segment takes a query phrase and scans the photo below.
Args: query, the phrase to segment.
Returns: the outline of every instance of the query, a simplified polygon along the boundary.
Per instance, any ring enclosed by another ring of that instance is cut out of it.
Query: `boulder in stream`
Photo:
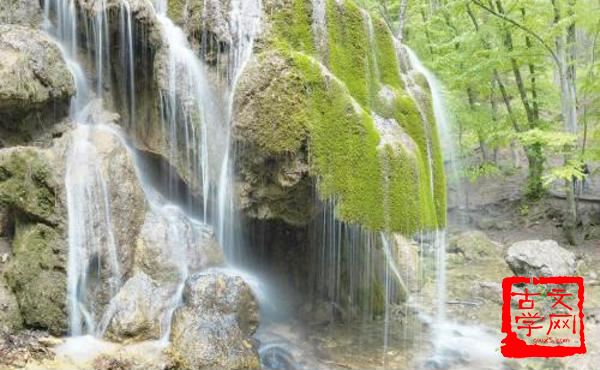
[[[160,336],[161,324],[160,326],[161,315],[165,308],[169,298],[167,290],[160,288],[156,282],[143,272],[139,272],[127,281],[117,294],[112,300],[103,320],[106,327],[107,336],[111,339],[119,341],[131,340],[142,341],[140,340],[158,339]]]
[[[523,276],[571,276],[575,274],[576,264],[575,255],[571,252],[559,246],[557,242],[553,240],[547,240],[543,241],[537,240],[526,240],[514,243],[508,250],[505,259],[511,269],[516,275]]]
[[[249,285],[238,276],[233,276],[217,271],[210,271],[192,275],[186,282],[183,293],[183,305],[174,313],[171,336],[172,346],[172,354],[182,369],[194,370],[199,369],[213,370],[222,369],[260,369],[260,363],[258,354],[250,337],[255,332],[258,325],[258,305]]]

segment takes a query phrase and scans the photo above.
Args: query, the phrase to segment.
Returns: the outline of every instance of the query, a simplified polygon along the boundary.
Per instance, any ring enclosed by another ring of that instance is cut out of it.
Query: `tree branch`
[[[557,65],[561,65],[558,57],[552,48],[537,34],[528,28],[516,21],[505,15],[501,14],[497,12],[493,9],[485,5],[478,0],[472,0],[473,3],[496,17],[502,20],[512,24],[530,35],[536,39],[550,54]]]

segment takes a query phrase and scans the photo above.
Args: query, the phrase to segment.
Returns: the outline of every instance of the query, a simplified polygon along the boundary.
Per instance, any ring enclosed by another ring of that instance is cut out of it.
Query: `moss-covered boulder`
[[[0,25],[0,81],[0,147],[13,145],[36,140],[49,139],[57,128],[53,126],[68,114],[70,98],[75,92],[74,81],[57,45],[43,32],[33,29],[16,25]]]
[[[63,334],[66,329],[66,243],[64,233],[66,209],[62,198],[63,186],[54,163],[56,159],[50,151],[34,147],[15,147],[0,150],[0,207],[5,210],[3,236],[10,246],[10,256],[3,272],[7,285],[15,296],[24,324],[29,327],[49,330],[55,334]]]
[[[67,328],[66,295],[66,246],[62,237],[55,229],[42,223],[31,224],[18,222],[15,226],[15,233],[12,248],[13,254],[5,273],[8,284],[16,296],[25,324],[30,327],[45,329],[56,335],[64,334]]]
[[[64,213],[64,208],[57,192],[61,185],[48,158],[43,150],[31,147],[17,147],[0,150],[0,206],[4,207],[9,213],[16,213],[28,219],[41,220],[50,224],[60,224],[60,215]]]
[[[418,230],[441,228],[445,225],[445,183],[441,153],[430,101],[416,102],[406,88],[398,60],[396,40],[383,21],[370,15],[351,1],[326,0],[324,10],[312,9],[313,2],[306,0],[288,0],[265,5],[266,27],[253,57],[240,79],[236,95],[234,115],[234,138],[241,153],[238,157],[240,207],[251,217],[281,219],[295,224],[311,221],[315,200],[335,199],[337,217],[343,221],[362,225],[372,230],[387,230],[410,234]],[[316,46],[312,16],[319,11],[325,11],[326,41]],[[316,183],[318,198],[311,190]]]
[[[502,254],[502,248],[500,244],[493,241],[483,232],[474,230],[470,230],[461,233],[450,238],[448,248],[448,252],[452,255],[451,260],[465,261],[475,261],[483,259],[492,259],[501,260]]]

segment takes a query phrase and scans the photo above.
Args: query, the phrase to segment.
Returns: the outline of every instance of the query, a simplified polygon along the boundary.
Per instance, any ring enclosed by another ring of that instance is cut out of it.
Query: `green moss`
[[[347,87],[353,97],[364,107],[368,107],[370,102],[369,84],[374,82],[370,79],[370,74],[368,66],[369,50],[368,52],[369,42],[364,19],[359,7],[351,1],[346,1],[341,4],[334,0],[327,0],[327,17],[330,69]]]
[[[167,13],[170,19],[178,20],[182,20],[184,16],[184,13],[186,4],[186,0],[168,0],[168,6]]]
[[[277,8],[272,20],[276,34],[293,48],[299,51],[302,51],[308,54],[313,54],[316,50],[314,46],[311,25],[312,4],[310,0],[287,0]]]
[[[25,224],[17,222],[15,230],[15,238],[12,244],[12,251],[13,255],[5,271],[7,283],[15,294],[25,323],[28,327],[46,329],[57,335],[65,334],[66,328],[66,288],[65,257],[66,253],[64,242],[55,229],[43,224]]]
[[[262,137],[256,140],[264,150],[276,153],[293,150],[303,145],[302,136],[307,135],[312,175],[318,176],[319,192],[322,199],[336,199],[338,217],[344,221],[363,225],[372,230],[388,229],[408,234],[425,229],[435,229],[445,224],[445,184],[439,141],[434,124],[430,127],[424,122],[414,101],[404,90],[392,35],[383,21],[373,17],[371,34],[365,14],[351,1],[327,0],[327,16],[328,68],[334,76],[328,76],[317,60],[310,25],[310,0],[289,0],[284,10],[274,15],[276,27],[270,41],[271,48],[285,57],[289,70],[282,80],[274,77],[269,98],[261,102],[265,115],[261,114]],[[417,145],[415,153],[401,147],[381,147],[379,135],[370,112],[396,120]],[[382,98],[378,94],[384,85],[391,93],[391,99]],[[429,158],[431,152],[434,179],[431,179]],[[431,109],[427,109],[427,120],[432,122]]]
[[[250,71],[250,73],[258,73],[272,77],[262,81],[263,83],[249,87],[241,86],[238,93],[247,96],[245,108],[252,113],[244,133],[248,140],[258,145],[259,149],[276,155],[297,152],[306,136],[306,123],[307,119],[303,110],[293,108],[306,105],[307,93],[301,76],[298,71],[288,68],[284,59],[272,52],[261,56],[261,62],[257,70]]]
[[[400,75],[400,71],[395,47],[393,37],[390,30],[383,20],[373,16],[373,27],[375,42],[375,52],[377,59],[380,83],[390,86],[394,88],[403,89],[403,84]]]

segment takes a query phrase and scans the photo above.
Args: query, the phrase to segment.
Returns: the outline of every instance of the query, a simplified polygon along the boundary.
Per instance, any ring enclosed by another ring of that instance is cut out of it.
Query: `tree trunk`
[[[557,67],[559,76],[561,107],[565,131],[572,134],[576,134],[577,130],[577,115],[574,62],[575,61],[574,48],[566,44],[564,34],[560,33],[555,39],[558,63]],[[566,214],[563,226],[567,240],[572,244],[578,244],[577,231],[577,207],[573,183],[573,179],[565,179],[565,192],[567,204]],[[561,21],[561,14],[556,0],[552,0],[555,25]],[[574,35],[574,23],[568,26],[567,37],[567,43]],[[564,164],[568,165],[571,160],[571,155],[567,154],[564,157]],[[569,8],[571,9],[574,4],[574,0],[569,0]],[[566,50],[569,49],[570,53]]]
[[[528,162],[528,172],[527,197],[531,200],[538,200],[544,195],[544,188],[541,179],[543,174],[544,164],[544,159],[541,146],[542,145],[537,144],[526,147],[526,154]]]

